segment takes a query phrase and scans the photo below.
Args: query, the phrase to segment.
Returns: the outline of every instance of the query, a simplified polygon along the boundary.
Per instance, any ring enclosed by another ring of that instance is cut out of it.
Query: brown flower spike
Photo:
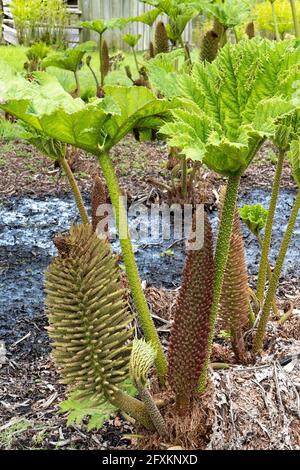
[[[163,22],[159,22],[156,27],[155,33],[154,52],[155,55],[162,53],[167,53],[169,50],[169,42],[167,33],[166,28]]]
[[[172,327],[169,348],[169,360],[168,381],[176,396],[176,404],[179,412],[183,412],[188,409],[193,395],[196,390],[200,374],[206,358],[210,325],[210,314],[212,302],[214,270],[213,248],[211,228],[206,213],[204,219],[204,240],[203,247],[199,250],[189,250],[182,276],[182,285],[175,308],[174,317],[174,323]]]

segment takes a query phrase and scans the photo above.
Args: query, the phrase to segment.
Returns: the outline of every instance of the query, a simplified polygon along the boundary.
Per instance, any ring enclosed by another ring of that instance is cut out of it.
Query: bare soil
[[[0,142],[0,199],[18,196],[33,195],[37,196],[48,195],[61,195],[69,191],[67,181],[59,168],[55,168],[54,162],[41,155],[34,147],[21,141],[11,142]],[[133,137],[129,136],[112,150],[112,158],[115,164],[120,184],[124,192],[128,195],[129,199],[150,193],[154,185],[148,182],[149,178],[154,178],[163,183],[169,183],[171,174],[165,169],[168,156],[168,150],[164,142],[138,143]],[[270,188],[271,183],[275,172],[276,158],[274,147],[270,143],[266,143],[261,150],[242,178],[241,189],[255,187]],[[99,174],[99,164],[94,157],[79,151],[72,166],[82,192],[90,193],[95,175]],[[295,189],[296,185],[293,179],[289,163],[286,160],[281,184],[285,188]],[[212,171],[207,170],[204,174],[204,178],[210,183],[210,191],[224,183],[224,179]],[[211,192],[207,196],[210,201],[215,199]]]

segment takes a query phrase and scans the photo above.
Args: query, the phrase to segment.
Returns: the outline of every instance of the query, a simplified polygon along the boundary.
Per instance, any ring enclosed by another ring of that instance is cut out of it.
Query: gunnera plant
[[[164,122],[170,118],[170,110],[176,106],[176,101],[159,99],[146,87],[135,87],[105,86],[105,97],[101,99],[96,98],[86,104],[81,98],[73,99],[62,87],[55,78],[43,72],[39,72],[35,81],[30,83],[22,77],[12,71],[9,80],[0,67],[0,107],[5,111],[13,114],[33,128],[43,132],[46,136],[61,142],[84,150],[96,156],[98,160],[107,186],[110,199],[115,210],[117,227],[120,235],[120,242],[127,276],[139,320],[147,341],[151,341],[156,353],[155,363],[161,383],[165,381],[167,364],[163,349],[146,301],[134,255],[127,220],[127,214],[113,163],[110,156],[110,149],[134,129],[144,138],[154,131]]]
[[[42,66],[45,68],[51,67],[55,67],[73,72],[76,86],[75,90],[71,93],[73,97],[80,97],[81,91],[79,76],[79,71],[83,65],[83,59],[86,53],[94,51],[97,45],[92,41],[88,41],[77,46],[72,49],[69,49],[62,52],[56,52],[48,55],[42,62]]]
[[[114,18],[109,20],[104,20],[86,21],[81,23],[82,27],[86,28],[95,32],[99,35],[99,48],[100,70],[100,88],[97,93],[99,97],[104,97],[103,90],[105,77],[105,73],[107,66],[107,56],[103,58],[103,53],[107,55],[106,46],[103,50],[104,39],[103,34],[108,30],[118,29],[122,30],[131,20],[130,18]]]
[[[264,301],[253,345],[255,353],[259,353],[263,348],[265,335],[272,305],[276,292],[286,254],[289,246],[290,241],[293,235],[295,226],[300,208],[300,140],[298,136],[298,139],[291,142],[288,155],[292,168],[294,178],[298,188],[298,190],[292,209],[285,233],[283,237],[272,275]]]
[[[299,132],[299,117],[298,113],[293,113],[285,118],[277,127],[276,133],[272,139],[274,144],[277,148],[278,152],[277,162],[268,211],[264,236],[261,242],[262,248],[261,258],[259,267],[257,285],[257,298],[261,304],[263,301],[268,267],[269,257],[273,228],[273,223],[275,219],[275,214],[280,188],[280,183],[286,155],[290,147],[290,143],[295,139],[296,139]]]
[[[216,247],[213,303],[210,315],[210,330],[206,369],[200,378],[201,390],[205,388],[209,360],[222,291],[225,271],[228,259],[238,191],[240,179],[267,137],[272,138],[276,133],[278,122],[286,116],[295,112],[296,104],[292,98],[294,94],[293,84],[299,75],[300,49],[296,47],[294,42],[285,41],[278,42],[251,40],[232,45],[228,44],[221,50],[213,63],[195,65],[191,74],[178,77],[173,73],[172,80],[178,83],[178,92],[182,100],[182,108],[174,110],[174,122],[167,123],[161,130],[169,139],[170,146],[179,147],[188,159],[202,162],[210,168],[228,178],[223,211]],[[158,76],[155,85],[159,86]]]
[[[137,57],[136,50],[136,46],[141,38],[142,38],[142,35],[140,34],[136,36],[128,33],[123,36],[123,41],[131,48],[133,55],[137,72],[139,73],[140,69],[140,68]]]

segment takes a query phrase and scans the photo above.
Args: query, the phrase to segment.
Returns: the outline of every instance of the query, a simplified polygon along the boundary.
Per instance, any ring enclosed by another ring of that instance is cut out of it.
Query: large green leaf
[[[54,160],[61,159],[65,157],[67,148],[66,144],[65,144],[60,141],[53,139],[49,137],[43,133],[29,126],[23,125],[23,131],[20,137],[25,140],[37,148],[42,153],[49,158]]]
[[[93,21],[85,21],[81,23],[81,26],[88,29],[96,32],[101,35],[107,30],[119,29],[123,29],[125,27],[131,22],[131,18],[113,18],[109,20],[101,20],[101,19]]]
[[[182,48],[166,53],[162,53],[157,55],[152,59],[148,61],[147,66],[148,73],[151,84],[159,93],[161,95],[168,98],[172,98],[178,96],[178,81],[180,76],[177,72],[179,60],[184,59],[184,52]],[[180,69],[180,72],[184,70],[185,69]],[[183,66],[185,66],[185,62]]]
[[[124,43],[125,42],[132,48],[134,48],[140,39],[141,39],[142,35],[140,34],[136,36],[128,33],[123,36]]]
[[[227,28],[232,28],[243,23],[247,21],[251,21],[252,17],[251,13],[252,3],[254,3],[249,0],[224,0],[224,3],[216,3],[206,6],[206,11],[211,13]]]
[[[157,127],[163,124],[164,120],[168,115],[170,108],[176,105],[164,100],[160,100],[148,89],[144,87],[134,87],[106,86],[105,89],[106,96],[110,96],[120,108],[121,114],[112,116],[105,124],[105,129],[107,133],[105,148],[108,150],[118,142],[134,128]]]
[[[155,7],[163,13],[169,17],[169,23],[167,26],[167,30],[168,36],[171,41],[175,42],[181,39],[182,34],[190,20],[199,14],[203,7],[207,5],[208,1],[194,0],[182,0],[184,1],[176,0],[141,0],[142,2]]]
[[[64,52],[60,52],[54,53],[48,56],[44,59],[42,63],[45,68],[52,66],[71,71],[75,73],[82,64],[82,60],[86,52],[93,52],[96,48],[96,43],[93,41],[90,41],[83,43],[74,48],[65,50]]]
[[[264,208],[261,204],[256,204],[254,205],[245,205],[239,209],[240,216],[244,223],[247,225],[251,232],[258,236],[265,226],[267,220],[268,210]]]
[[[295,91],[293,85],[300,77],[299,67],[300,63],[300,50],[294,47],[294,42],[283,41],[279,43],[253,40],[225,46],[212,64],[197,64],[190,75],[182,75],[178,80],[178,92],[182,100],[182,109],[173,111],[175,121],[164,126],[161,132],[169,136],[170,143],[179,147],[190,158],[202,161],[215,171],[227,175],[243,171],[248,166],[257,150],[265,138],[274,136],[280,119],[294,112],[297,105],[292,98]]]
[[[157,128],[169,117],[169,110],[176,105],[165,100],[160,100],[148,89],[144,87],[119,87],[109,86],[105,87],[105,99],[95,99],[87,104],[80,99],[73,99],[61,86],[55,78],[44,72],[35,73],[36,81],[28,82],[25,78],[11,74],[10,80],[3,79],[0,71],[0,108],[12,114],[46,136],[88,151],[94,154],[99,154],[99,149],[108,150],[134,128],[140,129]]]
[[[102,427],[104,423],[113,413],[117,411],[117,407],[106,401],[100,404],[95,403],[95,401],[88,399],[83,400],[77,398],[81,392],[75,389],[72,393],[71,391],[68,398],[59,404],[60,411],[63,413],[67,413],[67,426],[75,424],[80,426],[84,420],[88,420],[87,430],[90,431],[94,429],[98,430]],[[124,391],[131,396],[134,396],[138,393],[130,378],[120,385]]]
[[[114,101],[109,97],[86,104],[80,99],[73,99],[61,86],[55,78],[45,73],[38,73],[36,82],[29,83],[23,77],[17,76],[10,81],[0,80],[0,104],[1,108],[50,137],[94,153],[99,145],[103,145],[106,135],[102,128],[105,122],[113,114],[121,112]]]
[[[131,18],[132,22],[141,22],[151,27],[154,23],[161,11],[161,10],[157,8],[152,10],[151,10],[139,16],[133,17]]]

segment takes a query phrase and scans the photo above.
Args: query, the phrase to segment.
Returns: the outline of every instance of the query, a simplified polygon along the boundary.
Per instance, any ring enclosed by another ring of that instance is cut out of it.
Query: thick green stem
[[[239,41],[238,36],[235,26],[233,29],[232,27],[232,30],[234,34],[236,45]]]
[[[128,395],[120,390],[116,390],[112,395],[109,400],[113,404],[119,409],[123,411],[143,425],[146,429],[150,430],[154,430],[154,426],[150,417],[147,409],[144,403],[137,399]]]
[[[259,303],[255,293],[254,292],[250,287],[249,290],[249,294],[250,298],[254,304],[252,309],[251,301],[249,304],[249,317],[251,326],[254,326],[256,320],[256,316],[257,316],[260,310],[260,303]]]
[[[182,190],[182,196],[185,197],[187,193],[187,161],[185,156],[182,156],[181,168],[181,172]]]
[[[136,385],[141,399],[145,405],[149,415],[151,418],[155,428],[161,437],[168,437],[168,430],[165,422],[155,402],[148,389],[139,382]]]
[[[278,321],[278,325],[282,325],[288,320],[289,320],[293,313],[294,305],[291,301],[288,311],[282,315],[282,316]]]
[[[273,300],[275,295],[281,272],[284,261],[288,248],[290,240],[293,234],[294,228],[297,218],[298,213],[300,209],[300,191],[299,191],[296,198],[291,214],[287,229],[283,238],[281,246],[276,262],[271,279],[262,311],[260,320],[258,326],[257,331],[254,342],[254,351],[257,355],[262,349],[267,325]]]
[[[104,85],[104,81],[105,77],[103,59],[103,53],[102,55],[103,47],[103,34],[100,34],[99,47],[99,52],[100,68],[101,86],[102,88]]]
[[[81,92],[80,87],[80,83],[78,75],[78,71],[75,71],[74,74],[76,85],[76,96],[79,97],[80,97]]]
[[[187,46],[184,42],[183,38],[181,36],[180,38],[180,44],[183,49],[185,57],[185,60],[189,66],[190,67],[192,67],[192,62],[190,54]]]
[[[278,25],[277,17],[276,13],[275,4],[275,0],[271,0],[272,13],[274,26],[275,34],[277,42],[278,41],[282,40],[281,39],[279,32]]]
[[[230,247],[230,243],[235,212],[237,196],[240,179],[240,175],[233,175],[229,177],[227,187],[222,215],[217,242],[215,257],[215,271],[212,308],[210,318],[210,330],[208,342],[208,349],[206,362],[200,377],[199,384],[199,391],[202,392],[205,390],[207,379],[207,373],[212,349],[212,345],[219,306],[221,296],[225,270],[228,259]]]
[[[254,312],[250,303],[249,304],[249,320],[252,327],[255,323],[256,317]]]
[[[156,363],[157,373],[161,382],[164,383],[167,371],[167,361],[157,332],[143,291],[139,274],[134,255],[127,222],[127,212],[122,201],[122,197],[117,178],[113,165],[107,152],[99,154],[99,161],[108,189],[111,201],[116,213],[116,221],[120,237],[120,241],[124,263],[134,302],[139,318],[141,326],[145,335],[146,341],[151,342],[156,352]]]
[[[99,86],[99,82],[97,77],[96,74],[91,66],[92,65],[88,65],[88,67],[91,72],[93,77],[96,84],[96,90],[98,90]]]
[[[78,186],[71,169],[66,159],[65,158],[61,158],[57,160],[64,171],[66,175],[73,193],[76,203],[78,209],[82,220],[83,224],[89,224],[89,220],[88,216],[81,193]]]
[[[227,34],[227,30],[224,26],[224,30],[222,32],[220,39],[219,47],[220,49],[224,47],[227,44],[228,40]]]
[[[192,170],[189,176],[189,186],[191,187],[193,184],[197,173],[200,167],[200,166],[199,162],[193,162],[193,165]]]
[[[140,70],[137,58],[136,52],[134,47],[132,47],[132,50],[133,54],[136,67],[138,74],[140,73]]]
[[[269,252],[271,243],[273,223],[277,202],[280,186],[280,182],[283,166],[285,152],[281,150],[279,154],[273,185],[270,203],[269,207],[264,236],[260,263],[258,275],[257,288],[257,297],[260,303],[263,303],[264,292],[266,280],[268,260],[269,258]]]
[[[2,44],[3,36],[3,31],[2,27],[4,18],[4,11],[3,4],[3,0],[0,0],[0,44]]]
[[[210,363],[210,367],[215,370],[230,369],[230,364],[226,363]]]
[[[296,3],[295,0],[290,0],[291,7],[292,11],[294,25],[295,33],[296,38],[300,38],[300,28],[297,13]]]
[[[277,306],[276,297],[274,297],[272,304],[273,311],[276,318],[279,318],[279,311]],[[270,281],[272,276],[272,272],[269,260],[267,260],[267,272],[268,280]],[[259,234],[256,235],[260,247],[262,250],[263,244],[263,242]]]

